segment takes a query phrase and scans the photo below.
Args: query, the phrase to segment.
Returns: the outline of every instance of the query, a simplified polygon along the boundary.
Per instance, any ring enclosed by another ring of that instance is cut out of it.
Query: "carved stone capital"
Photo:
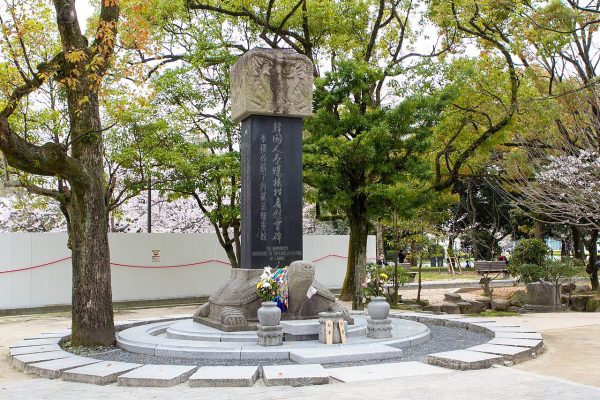
[[[312,114],[313,67],[308,57],[298,54],[291,50],[257,48],[246,53],[236,62],[231,71],[232,119],[239,122],[251,115],[270,115],[305,118]]]

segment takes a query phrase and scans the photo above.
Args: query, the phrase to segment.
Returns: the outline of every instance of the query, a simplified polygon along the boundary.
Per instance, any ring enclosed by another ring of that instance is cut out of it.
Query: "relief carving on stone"
[[[259,115],[276,115],[305,118],[311,115],[312,107],[313,75],[313,68],[309,59],[290,50],[272,49],[253,49],[241,57],[231,70],[232,112],[232,118],[236,121],[240,121],[252,114]]]

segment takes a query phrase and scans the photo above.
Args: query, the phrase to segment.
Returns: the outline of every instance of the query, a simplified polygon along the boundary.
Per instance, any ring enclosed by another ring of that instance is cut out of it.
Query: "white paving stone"
[[[451,370],[439,367],[418,362],[400,362],[398,363],[391,363],[375,364],[362,366],[335,368],[327,369],[331,377],[344,382],[358,382],[379,379],[387,379],[414,376],[428,375],[450,373]]]
[[[122,375],[117,378],[118,385],[125,386],[139,386],[162,387],[169,387],[177,385],[185,381],[196,371],[197,367],[193,366],[169,365],[159,365],[149,364],[136,369]]]
[[[284,385],[293,386],[303,386],[323,384],[329,383],[329,373],[319,364],[307,364],[305,365],[287,365],[263,366],[263,380],[266,386],[280,386]]]
[[[526,347],[508,346],[493,344],[484,344],[476,346],[467,349],[467,350],[480,352],[492,354],[500,355],[506,360],[514,363],[518,363],[536,357],[536,352],[532,348]]]
[[[126,363],[114,361],[104,361],[101,362],[69,370],[62,373],[62,379],[67,381],[78,382],[101,385],[105,385],[111,383],[116,382],[118,376],[142,366],[142,364]]]
[[[37,353],[55,351],[60,351],[62,350],[60,346],[56,344],[52,345],[30,346],[27,347],[11,348],[9,350],[11,357],[13,356],[25,354]]]
[[[371,360],[384,360],[392,358],[398,358],[402,356],[402,350],[384,345],[372,344],[374,345],[355,345],[351,346],[345,345],[333,345],[331,346],[323,345],[319,347],[290,350],[289,358],[301,364],[314,364],[318,363],[323,364],[336,363],[354,361],[354,362]]]
[[[509,332],[495,332],[495,337],[498,338],[506,338],[519,339],[523,339],[542,340],[542,338],[541,334],[537,333],[531,333]]]
[[[72,354],[62,350],[60,351],[56,351],[37,353],[31,353],[27,354],[17,355],[12,358],[12,365],[21,370],[25,369],[27,364],[37,363],[39,362],[46,361],[63,358],[72,357]]]
[[[452,351],[430,354],[428,356],[428,364],[435,365],[447,368],[465,370],[489,368],[492,364],[503,364],[503,357],[495,355],[466,350],[456,350]]]
[[[30,373],[34,373],[44,378],[55,379],[59,378],[62,372],[66,370],[94,363],[100,362],[100,360],[90,358],[75,356],[70,357],[30,364],[26,367],[26,372]]]
[[[33,346],[49,345],[58,344],[63,337],[50,337],[48,338],[28,339],[22,340],[11,345],[10,348],[15,348]]]
[[[488,344],[493,344],[509,346],[528,347],[535,349],[536,351],[540,351],[543,346],[543,340],[526,339],[522,339],[500,338],[497,337],[488,342]]]
[[[256,366],[205,366],[199,368],[189,379],[189,386],[194,387],[250,387],[254,385],[259,376],[259,368]]]

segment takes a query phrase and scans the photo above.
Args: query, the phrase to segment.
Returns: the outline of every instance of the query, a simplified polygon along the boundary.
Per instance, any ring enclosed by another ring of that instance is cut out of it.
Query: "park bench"
[[[474,267],[476,272],[481,275],[487,275],[495,273],[500,274],[500,273],[504,274],[504,277],[507,277],[509,273],[508,266],[505,261],[474,261]]]

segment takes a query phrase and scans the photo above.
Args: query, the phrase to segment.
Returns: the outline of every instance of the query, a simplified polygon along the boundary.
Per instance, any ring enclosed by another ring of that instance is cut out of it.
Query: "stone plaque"
[[[241,214],[242,240],[241,267],[251,269],[289,265],[293,261],[302,260],[302,119],[296,118],[251,115],[242,122],[241,132],[242,183]]]
[[[266,49],[256,48],[241,56],[231,70],[232,116],[233,121],[241,121],[251,115],[277,115],[304,118],[312,114],[313,68],[311,61],[306,57],[291,50],[279,49]]]

